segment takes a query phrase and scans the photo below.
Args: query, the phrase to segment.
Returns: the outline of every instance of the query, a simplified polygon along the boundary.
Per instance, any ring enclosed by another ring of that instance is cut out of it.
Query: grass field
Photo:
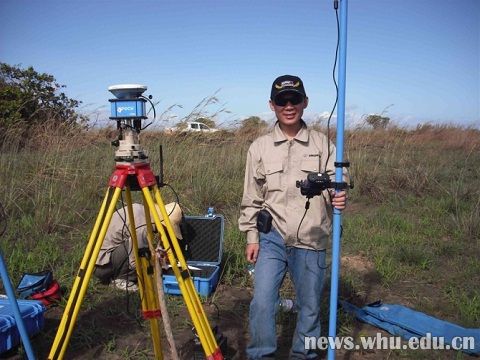
[[[341,297],[361,306],[379,299],[405,305],[466,327],[480,327],[480,136],[479,130],[425,125],[412,130],[394,128],[382,131],[360,129],[346,133],[346,157],[352,163],[351,172],[355,182],[343,221]],[[7,231],[0,239],[13,284],[17,283],[22,273],[52,269],[57,280],[69,291],[114,165],[111,142],[115,132],[106,129],[65,135],[65,131],[43,129],[21,148],[12,134],[2,145],[0,156],[0,200],[7,214]],[[228,322],[239,329],[235,334],[245,335],[250,285],[250,281],[245,271],[244,238],[236,227],[243,187],[244,165],[251,137],[225,132],[204,136],[171,136],[145,131],[141,142],[149,152],[153,170],[158,171],[158,146],[163,145],[165,181],[175,189],[186,214],[193,215],[203,214],[209,205],[225,216],[224,267],[219,289],[205,304],[210,308],[212,303],[226,313],[236,313]],[[135,296],[127,297],[92,281],[72,340],[70,358],[144,359],[153,356],[147,327],[139,321],[135,308],[139,306]],[[467,358],[462,353],[395,350],[388,352],[344,354],[349,358]],[[43,334],[33,342],[41,358],[45,358],[56,330],[61,306],[51,310],[51,320]],[[169,298],[177,334],[184,334],[191,325],[178,298]],[[338,328],[341,335],[362,334],[374,331],[371,327],[359,324],[348,316],[340,314]],[[294,320],[285,315],[279,322],[279,335],[290,337]],[[113,318],[128,325],[135,335],[107,324]],[[326,286],[323,330],[327,332],[329,286]],[[245,340],[229,339],[230,344],[240,352],[244,351]],[[166,202],[176,200],[173,192],[166,186],[162,194]],[[281,292],[286,296],[292,296],[292,290],[287,281]]]

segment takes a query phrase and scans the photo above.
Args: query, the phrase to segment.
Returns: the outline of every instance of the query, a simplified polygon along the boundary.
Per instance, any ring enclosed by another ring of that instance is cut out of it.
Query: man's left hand
[[[346,206],[347,197],[347,193],[345,191],[341,191],[337,193],[335,190],[331,190],[330,193],[332,197],[332,206],[339,210],[344,210]]]

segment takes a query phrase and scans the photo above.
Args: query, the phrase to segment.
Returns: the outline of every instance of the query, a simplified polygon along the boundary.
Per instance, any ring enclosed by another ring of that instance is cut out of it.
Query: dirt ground
[[[153,355],[149,326],[139,315],[140,306],[137,295],[109,289],[95,289],[101,294],[101,300],[94,305],[87,303],[83,305],[64,359],[152,359]],[[213,297],[209,298],[204,307],[211,325],[217,328],[218,343],[222,345],[223,353],[226,359],[246,359],[245,350],[248,340],[248,311],[252,293],[252,287],[226,286],[220,283]],[[360,304],[372,299],[395,300],[406,305],[405,299],[397,298],[396,294],[402,294],[402,289],[387,292],[379,286],[373,266],[368,260],[359,256],[344,256],[342,260],[342,269],[356,271],[369,285],[368,294],[353,294],[344,284],[340,284],[341,297]],[[175,297],[169,304],[169,312],[174,331],[174,337],[181,360],[203,359],[202,353],[196,352],[195,338],[188,313],[182,305],[182,297]],[[46,359],[62,315],[61,307],[48,309],[45,315],[45,328],[41,333],[32,339],[32,346],[39,359]],[[280,314],[277,320],[278,344],[277,359],[287,359],[296,321],[296,313],[290,312]],[[336,350],[337,359],[364,359],[411,358],[411,354],[381,350],[367,351],[354,351]],[[353,320],[353,325],[348,329],[351,336],[368,335],[374,336],[379,330],[371,326]],[[448,359],[455,358],[455,353],[438,351],[433,353],[419,352],[420,358],[431,359]],[[328,309],[322,309],[322,336],[328,333]],[[18,352],[12,351],[2,357],[9,359],[19,359],[23,358]],[[170,359],[168,343],[163,339],[164,359]],[[288,289],[288,284],[286,290],[283,286],[281,295],[290,297],[293,293],[293,289]],[[329,290],[326,286],[324,293],[324,304],[328,304]],[[320,353],[322,360],[327,355],[325,351]],[[382,332],[385,337],[389,334]]]
[[[67,359],[148,359],[153,358],[153,349],[151,343],[150,331],[148,322],[141,319],[139,313],[140,307],[135,293],[127,293],[120,291],[109,291],[100,303],[91,308],[83,303],[65,357]],[[217,288],[213,303],[209,302],[204,303],[204,308],[212,328],[217,327],[217,342],[222,344],[223,354],[229,359],[244,359],[247,336],[248,308],[251,296],[251,290],[247,288],[231,287],[225,287],[220,284]],[[181,303],[181,297],[174,297],[173,311],[169,311],[176,347],[181,359],[204,359],[198,355],[199,347],[195,345],[195,337],[191,324],[189,314]],[[45,314],[45,325],[43,331],[31,340],[31,345],[39,360],[47,358],[62,315],[62,310],[59,306],[48,309]],[[164,359],[170,360],[169,347],[164,335],[164,330],[162,326],[162,348]],[[20,350],[3,354],[0,358],[14,360],[23,358]]]

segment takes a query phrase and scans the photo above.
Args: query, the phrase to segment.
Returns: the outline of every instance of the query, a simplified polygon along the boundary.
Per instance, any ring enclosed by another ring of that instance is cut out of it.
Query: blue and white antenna
[[[110,120],[117,120],[117,127],[120,133],[117,141],[112,142],[113,145],[118,146],[118,150],[115,153],[115,159],[117,163],[146,162],[147,156],[139,143],[139,134],[142,129],[142,120],[147,119],[146,112],[146,103],[148,99],[142,95],[147,89],[147,86],[136,84],[122,84],[110,86],[108,90],[117,98],[108,100],[111,104],[111,113]]]
[[[109,87],[108,89],[117,99],[110,99],[111,107],[111,114],[110,119],[120,119],[131,118],[146,119],[145,105],[147,100],[141,97],[143,93],[147,90],[147,86],[136,84],[124,84],[120,85],[114,85]]]

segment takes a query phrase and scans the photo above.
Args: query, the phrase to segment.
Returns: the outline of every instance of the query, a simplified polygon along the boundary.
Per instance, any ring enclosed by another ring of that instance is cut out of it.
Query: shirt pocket
[[[300,170],[306,174],[311,172],[315,172],[318,173],[319,171],[319,163],[318,158],[314,159],[305,159],[301,161],[300,166]]]
[[[277,191],[282,190],[282,183],[283,167],[282,162],[270,162],[264,164],[266,179],[267,191]]]

